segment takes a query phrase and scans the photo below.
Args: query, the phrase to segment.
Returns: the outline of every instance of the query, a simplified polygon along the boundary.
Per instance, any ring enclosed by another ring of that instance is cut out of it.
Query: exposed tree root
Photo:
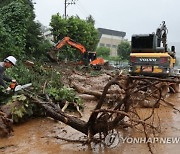
[[[47,112],[47,116],[51,117],[66,124],[79,131],[87,136],[87,142],[93,142],[95,135],[99,135],[99,139],[103,141],[110,131],[114,130],[120,125],[125,124],[125,127],[135,128],[140,125],[143,127],[140,128],[144,133],[146,138],[148,139],[150,131],[152,133],[159,132],[159,126],[155,126],[154,121],[154,117],[155,113],[154,109],[160,105],[160,101],[164,101],[168,105],[169,105],[175,109],[175,107],[170,103],[168,104],[165,100],[164,93],[164,87],[166,92],[167,91],[165,82],[172,83],[180,83],[180,80],[174,79],[158,79],[160,78],[133,76],[119,75],[108,82],[104,87],[102,92],[97,91],[93,91],[82,87],[75,83],[73,83],[73,87],[79,92],[95,96],[98,100],[98,101],[88,120],[89,121],[85,121],[73,116],[68,115],[64,112],[63,112],[68,105],[68,101],[62,110],[55,104],[51,101],[47,99],[47,101],[42,100],[39,96],[31,95],[25,91],[24,92],[25,95],[32,100],[32,102],[37,104]],[[141,102],[145,101],[151,104],[152,111],[148,117],[141,118],[135,110],[137,102]],[[150,143],[148,143],[149,151],[153,153]],[[127,125],[124,122],[125,118],[127,122]],[[60,137],[55,137],[58,139],[63,139]],[[162,84],[164,86],[162,89]]]

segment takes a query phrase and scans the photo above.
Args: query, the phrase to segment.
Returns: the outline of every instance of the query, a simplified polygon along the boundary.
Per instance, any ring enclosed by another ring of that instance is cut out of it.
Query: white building
[[[49,40],[52,44],[54,44],[53,40],[54,40],[53,36],[50,30],[48,30],[43,33],[43,34],[45,38],[45,39]]]
[[[117,48],[121,41],[125,39],[124,38],[126,34],[125,32],[113,30],[102,28],[98,28],[100,40],[99,39],[98,47],[105,47],[110,48],[110,56],[117,56]]]

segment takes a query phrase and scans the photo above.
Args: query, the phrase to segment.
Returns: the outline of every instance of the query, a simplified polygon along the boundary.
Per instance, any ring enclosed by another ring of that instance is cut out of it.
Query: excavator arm
[[[165,21],[163,21],[161,26],[158,28],[157,27],[156,33],[158,42],[157,40],[157,44],[159,48],[162,41],[163,46],[165,49],[166,52],[167,50],[167,35],[168,31],[166,26]]]
[[[74,41],[69,37],[65,37],[57,43],[54,47],[53,49],[52,49],[48,52],[47,53],[48,58],[52,61],[57,62],[58,62],[58,58],[56,53],[58,49],[61,49],[65,44],[66,46],[66,44],[71,46],[79,50],[83,55],[83,57],[87,57],[85,56],[89,53],[86,52],[86,48],[81,44]]]
[[[81,44],[76,42],[71,39],[69,38],[71,37],[64,37],[63,39],[56,44],[56,48],[59,49],[63,47],[63,46],[67,44],[75,48],[79,49],[80,52],[84,54],[86,52],[86,48]]]
[[[58,59],[53,56],[55,52],[55,50],[62,48],[63,46],[67,44],[79,50],[83,55],[84,64],[87,65],[87,61],[86,63],[87,60],[89,64],[93,66],[98,67],[101,65],[104,65],[104,59],[102,58],[96,58],[96,52],[87,52],[85,47],[81,44],[76,42],[69,37],[65,37],[56,44],[54,49],[49,52],[48,51],[48,56],[49,58],[55,60],[53,61],[58,61]]]

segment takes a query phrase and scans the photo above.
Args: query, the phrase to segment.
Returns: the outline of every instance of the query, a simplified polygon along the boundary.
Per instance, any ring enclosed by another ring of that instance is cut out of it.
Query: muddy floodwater
[[[60,122],[55,121],[49,118],[39,118],[30,120],[18,126],[14,126],[14,131],[10,137],[6,138],[0,139],[0,153],[3,154],[43,154],[74,153],[101,153],[136,154],[146,154],[150,153],[148,150],[147,144],[143,143],[144,134],[137,130],[128,129],[124,131],[119,134],[121,138],[118,145],[112,148],[106,148],[102,145],[83,145],[80,143],[76,143],[68,142],[55,138],[58,136],[70,139],[75,139],[75,140],[84,138],[83,134]],[[155,114],[157,114],[160,119],[161,133],[159,135],[156,140],[157,143],[153,144],[152,146],[154,153],[161,154],[180,154],[180,113],[172,108],[165,105],[161,105],[160,108],[155,110]],[[180,110],[180,94],[173,94],[167,97],[167,101],[175,105],[176,108]],[[83,113],[83,120],[87,120],[90,114],[90,111],[95,107],[95,102],[91,102],[88,104],[86,104],[85,109]],[[140,116],[146,116],[151,109],[139,109]],[[142,138],[142,143],[131,143],[134,138]],[[177,139],[176,143],[173,143],[172,139]],[[160,142],[160,138],[161,139],[167,140],[163,142]]]

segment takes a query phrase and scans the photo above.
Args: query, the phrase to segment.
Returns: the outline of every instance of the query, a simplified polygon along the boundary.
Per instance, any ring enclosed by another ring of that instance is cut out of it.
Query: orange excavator
[[[89,65],[96,69],[100,69],[103,64],[104,66],[104,62],[105,63],[103,58],[97,58],[96,56],[96,52],[88,51],[86,49],[82,44],[76,42],[69,37],[65,37],[56,44],[54,49],[48,52],[48,54],[49,58],[54,60],[57,61],[58,61],[57,56],[55,59],[54,56],[54,52],[59,49],[63,47],[63,46],[67,44],[79,50],[82,54],[83,64],[85,65]]]

